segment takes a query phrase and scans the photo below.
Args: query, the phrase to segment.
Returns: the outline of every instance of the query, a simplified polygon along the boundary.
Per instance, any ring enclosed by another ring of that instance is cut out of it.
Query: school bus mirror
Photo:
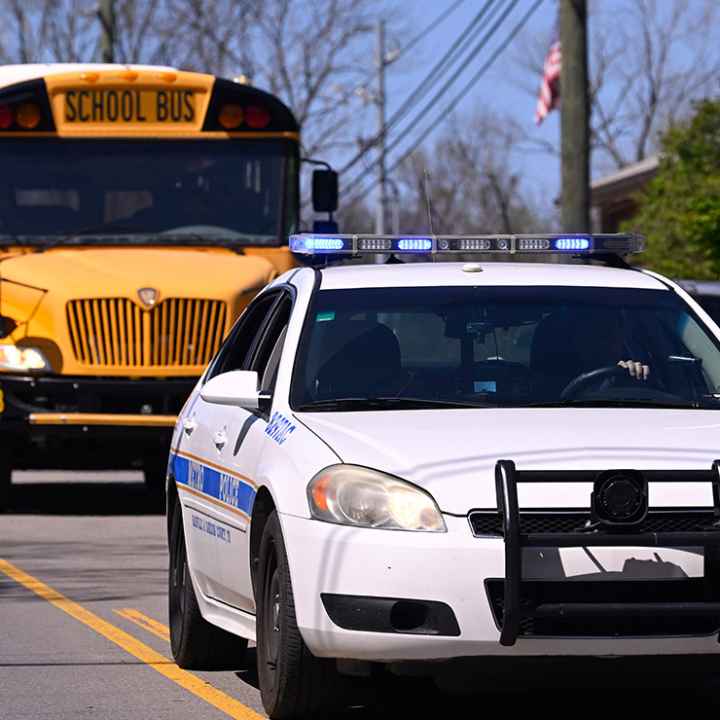
[[[312,194],[313,208],[315,212],[326,212],[331,213],[336,211],[338,206],[338,173],[329,169],[319,169],[313,171],[312,184]]]
[[[8,337],[17,328],[17,323],[12,317],[0,315],[0,339]]]

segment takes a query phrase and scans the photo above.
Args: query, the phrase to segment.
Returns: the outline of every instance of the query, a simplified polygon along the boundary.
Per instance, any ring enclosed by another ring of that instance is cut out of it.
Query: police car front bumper
[[[712,528],[699,533],[657,534],[653,537],[618,535],[613,538],[548,537],[545,547],[538,536],[518,547],[507,547],[507,537],[474,537],[467,517],[444,515],[447,533],[406,532],[346,527],[284,514],[281,519],[289,557],[298,625],[307,645],[317,656],[384,662],[416,661],[489,656],[588,656],[714,654],[719,652],[720,604],[715,550],[720,542],[720,533]],[[608,619],[619,622],[619,632],[598,631]],[[642,623],[650,616],[655,624]]]

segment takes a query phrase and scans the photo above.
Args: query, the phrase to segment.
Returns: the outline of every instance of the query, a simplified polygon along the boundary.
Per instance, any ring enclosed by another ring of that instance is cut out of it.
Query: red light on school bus
[[[269,113],[265,108],[258,106],[249,106],[245,108],[245,121],[249,128],[260,129],[267,127],[270,123],[271,118]]]
[[[0,105],[0,129],[7,129],[11,127],[13,123],[14,119],[12,111],[9,105]]]
[[[222,107],[218,117],[218,122],[224,129],[229,130],[235,129],[241,125],[243,121],[243,111],[242,107],[236,104],[227,104]]]

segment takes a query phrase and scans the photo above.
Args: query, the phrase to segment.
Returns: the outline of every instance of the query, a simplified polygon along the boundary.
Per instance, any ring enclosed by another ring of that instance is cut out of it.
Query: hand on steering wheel
[[[637,361],[629,360],[622,360],[624,361],[619,361],[617,365],[622,368],[627,369],[631,377],[643,381],[647,380],[650,373],[650,369],[648,365],[643,364]]]
[[[569,382],[560,394],[560,400],[563,401],[569,400],[578,395],[588,387],[592,385],[603,381],[612,377],[626,377],[628,372],[633,378],[640,380],[646,380],[649,375],[649,367],[634,361],[620,361],[617,365],[602,367],[586,372],[582,373]]]

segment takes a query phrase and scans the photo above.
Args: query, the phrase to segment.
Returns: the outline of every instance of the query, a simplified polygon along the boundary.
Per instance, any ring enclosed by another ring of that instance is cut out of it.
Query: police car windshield
[[[276,141],[44,139],[3,140],[3,173],[0,182],[0,244],[27,240],[29,244],[62,244],[63,240],[94,237],[95,243],[102,243],[104,237],[126,237],[129,243],[141,235],[151,243],[155,234],[161,242],[172,239],[189,245],[196,236],[205,239],[220,238],[243,245],[279,245],[294,228],[297,206],[295,174],[296,159],[287,143]]]
[[[720,408],[720,350],[717,342],[678,296],[671,291],[579,287],[427,287],[336,290],[319,291],[315,299],[299,350],[291,397],[292,408],[305,411],[395,410],[450,407],[609,406]]]

